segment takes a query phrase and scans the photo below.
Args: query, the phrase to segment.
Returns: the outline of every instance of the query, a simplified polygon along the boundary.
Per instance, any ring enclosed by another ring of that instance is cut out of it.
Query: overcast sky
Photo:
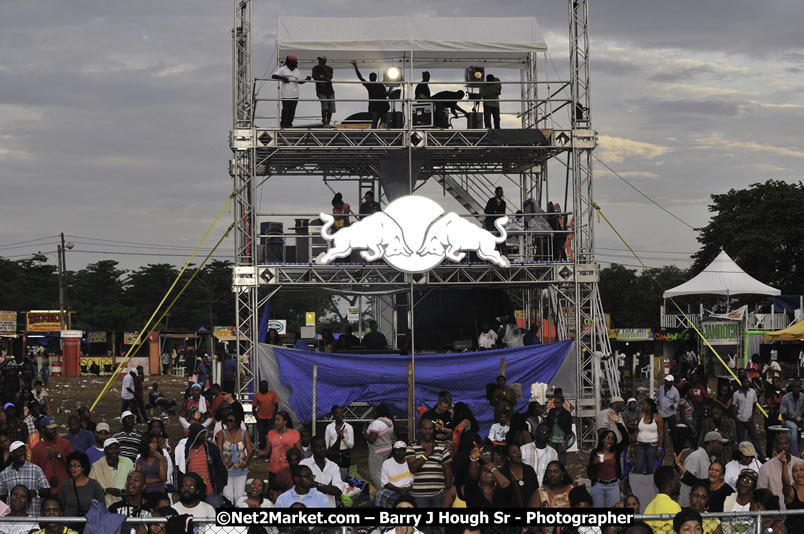
[[[55,252],[55,235],[63,231],[75,245],[66,259],[71,270],[110,257],[126,268],[163,261],[177,263],[195,246],[230,192],[228,132],[231,127],[231,50],[232,4],[226,0],[107,2],[87,0],[7,0],[0,4],[0,117],[0,254],[17,260],[36,251]],[[695,0],[658,1],[614,0],[591,3],[592,116],[600,141],[596,156],[693,228],[707,223],[709,195],[771,178],[798,182],[804,155],[804,3],[799,1]],[[369,15],[481,16],[536,16],[541,26],[557,70],[567,77],[567,2],[519,0],[484,2],[475,0],[384,2],[365,0],[313,0],[302,2],[254,2],[255,77],[275,67],[272,48],[278,15],[350,17]],[[657,208],[596,162],[595,197],[605,212],[649,265],[689,265],[689,255],[697,249],[696,232]],[[279,180],[262,194],[261,211],[316,211],[329,208],[330,191],[317,179]],[[607,228],[597,227],[600,262],[636,263]],[[356,187],[343,185],[344,196],[356,206]],[[564,176],[552,176],[551,191],[559,188]],[[353,79],[349,70],[337,70],[338,79]],[[136,249],[138,243],[161,245],[165,248]],[[232,219],[227,212],[215,238]],[[222,254],[231,257],[230,242]]]

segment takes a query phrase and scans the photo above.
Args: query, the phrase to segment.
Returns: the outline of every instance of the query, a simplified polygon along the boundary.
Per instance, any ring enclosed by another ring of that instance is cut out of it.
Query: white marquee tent
[[[664,292],[663,298],[667,298],[684,295],[703,294],[712,294],[729,296],[741,294],[780,295],[781,291],[765,284],[750,276],[737,265],[722,249],[713,262],[694,278],[678,286]]]
[[[535,18],[531,17],[386,17],[356,18],[310,17],[280,17],[278,22],[277,53],[280,60],[289,54],[298,56],[300,64],[315,63],[318,55],[326,55],[329,63],[345,64],[354,59],[367,66],[384,66],[394,62],[412,59],[416,67],[463,67],[488,62],[497,67],[520,68],[527,65],[529,53],[547,50],[543,34]]]

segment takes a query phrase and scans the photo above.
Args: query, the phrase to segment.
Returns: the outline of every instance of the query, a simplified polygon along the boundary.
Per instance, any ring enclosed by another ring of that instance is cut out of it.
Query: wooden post
[[[414,402],[413,366],[412,360],[408,360],[408,439],[407,437],[409,443],[415,440],[415,428],[416,416],[415,418],[416,409]]]
[[[505,358],[503,357],[501,358],[500,359],[500,370],[501,368],[500,374],[505,377],[506,375],[506,367]]]
[[[318,367],[316,363],[313,368],[312,391],[312,414],[311,435],[314,436],[316,435],[316,421],[317,399],[317,369]]]

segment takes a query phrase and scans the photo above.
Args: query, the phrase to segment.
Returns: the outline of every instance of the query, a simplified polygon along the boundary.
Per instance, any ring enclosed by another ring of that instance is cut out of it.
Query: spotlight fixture
[[[484,80],[485,75],[484,67],[479,67],[471,66],[465,69],[465,80],[467,87],[472,88],[482,88]]]

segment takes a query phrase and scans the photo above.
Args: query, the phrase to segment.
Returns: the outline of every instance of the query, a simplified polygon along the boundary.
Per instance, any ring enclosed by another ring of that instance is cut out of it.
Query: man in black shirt
[[[458,117],[458,110],[466,116],[467,112],[458,106],[457,102],[462,100],[465,95],[464,91],[442,91],[432,95],[431,99],[437,101],[435,104],[435,110],[436,126],[443,128],[449,128],[448,114],[446,110],[451,110],[454,117]]]
[[[453,426],[452,415],[450,411],[451,397],[447,394],[442,394],[439,397],[435,406],[427,411],[422,415],[422,419],[429,419],[433,422],[435,430],[434,434],[434,438],[439,441],[447,441],[451,442]]]
[[[151,517],[150,508],[145,501],[144,496],[145,479],[143,473],[139,471],[133,471],[128,474],[124,490],[124,499],[109,506],[109,511],[129,517],[134,517],[147,518]]]
[[[331,81],[333,78],[333,69],[329,66],[325,64],[327,60],[326,56],[318,56],[318,65],[314,66],[312,70],[312,77],[316,82],[316,95],[321,101],[322,126],[329,126],[332,116],[335,111],[335,97],[333,85]]]
[[[372,121],[371,128],[377,128],[381,122],[385,123],[385,116],[391,107],[387,101],[387,90],[384,84],[377,82],[377,77],[376,73],[370,73],[368,82],[363,78],[357,66],[356,61],[351,61],[357,76],[367,90],[369,99],[370,99],[368,108]]]
[[[415,99],[422,100],[427,100],[431,98],[431,95],[428,83],[430,79],[430,74],[427,70],[422,73],[422,82],[418,84],[415,88],[414,95],[415,93]]]
[[[384,349],[388,347],[387,341],[384,335],[377,331],[378,326],[376,321],[372,320],[370,323],[370,332],[363,337],[363,345],[369,349]]]
[[[364,198],[364,202],[360,204],[359,209],[359,213],[361,217],[369,215],[381,211],[380,205],[375,200],[373,191],[370,190],[365,193]]]
[[[492,231],[495,229],[494,222],[501,216],[505,214],[506,207],[506,203],[503,197],[503,188],[498,186],[495,190],[495,196],[489,199],[484,210],[486,216],[484,222],[485,230]]]

